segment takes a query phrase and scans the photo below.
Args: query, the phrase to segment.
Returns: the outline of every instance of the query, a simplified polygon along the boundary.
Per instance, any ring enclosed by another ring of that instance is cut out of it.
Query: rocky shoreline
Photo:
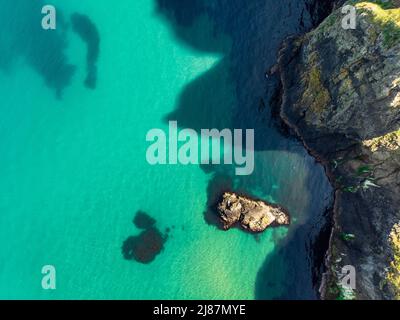
[[[393,299],[396,295],[396,266],[393,261],[397,249],[390,240],[396,225],[400,219],[400,117],[400,37],[392,36],[400,33],[397,27],[397,13],[370,2],[357,4],[357,29],[345,31],[341,26],[343,14],[337,9],[313,31],[300,37],[287,39],[281,48],[276,72],[281,82],[275,111],[315,158],[323,164],[335,190],[332,231],[326,259],[326,272],[323,277],[320,296],[325,299],[347,298],[364,299]],[[351,292],[344,292],[339,280],[344,265],[353,265],[356,270],[356,289]],[[391,3],[393,9],[400,6],[396,3]]]
[[[272,226],[289,225],[290,223],[290,217],[288,211],[281,206],[269,203],[265,201],[252,199],[248,197],[242,196],[232,192],[225,192],[222,196],[217,208],[224,230],[227,230],[238,224],[245,230],[256,233],[261,232]]]

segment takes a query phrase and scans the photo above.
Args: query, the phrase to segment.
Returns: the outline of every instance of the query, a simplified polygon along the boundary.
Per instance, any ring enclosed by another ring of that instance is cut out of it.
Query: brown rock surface
[[[289,214],[285,209],[277,205],[268,203],[260,200],[256,200],[243,196],[238,195],[232,192],[225,192],[223,195],[221,200],[217,207],[218,212],[226,230],[238,223],[245,229],[254,232],[261,232],[271,226],[284,225],[288,225],[290,222]]]

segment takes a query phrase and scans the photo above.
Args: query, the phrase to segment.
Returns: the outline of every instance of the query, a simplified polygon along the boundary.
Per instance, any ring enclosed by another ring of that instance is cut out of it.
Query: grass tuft
[[[395,8],[392,2],[385,2],[379,1],[377,2],[360,2],[355,4],[356,8],[364,12],[368,13],[371,17],[373,22],[378,25],[381,30],[383,37],[383,44],[385,48],[389,49],[400,42],[400,8]]]
[[[393,251],[394,256],[392,261],[390,265],[390,269],[388,273],[386,278],[394,290],[396,299],[400,301],[400,222],[399,224],[395,224],[390,235],[389,240],[391,246]]]

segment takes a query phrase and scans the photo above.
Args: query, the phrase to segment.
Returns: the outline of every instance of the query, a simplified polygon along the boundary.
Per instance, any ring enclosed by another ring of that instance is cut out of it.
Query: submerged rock
[[[217,207],[220,218],[223,223],[223,227],[226,231],[239,222],[244,229],[254,232],[261,232],[270,226],[287,225],[290,223],[290,218],[288,212],[283,208],[277,205],[268,203],[264,201],[251,199],[247,197],[238,195],[232,192],[225,192],[222,197],[222,198]]]
[[[140,263],[147,264],[151,263],[163,250],[168,237],[167,233],[163,235],[156,226],[156,220],[146,213],[142,211],[138,211],[133,220],[136,227],[144,230],[138,235],[128,237],[123,243],[121,248],[123,257],[127,260],[134,260]]]
[[[149,229],[155,225],[156,224],[156,220],[144,212],[139,210],[136,214],[133,220],[133,222],[137,228],[144,229]]]
[[[147,264],[153,261],[156,257],[164,248],[164,244],[166,240],[166,236],[162,235],[158,229],[152,227],[144,231],[136,236],[131,236],[126,239],[123,243],[122,247],[122,251],[123,255],[126,260],[134,260],[143,264]]]

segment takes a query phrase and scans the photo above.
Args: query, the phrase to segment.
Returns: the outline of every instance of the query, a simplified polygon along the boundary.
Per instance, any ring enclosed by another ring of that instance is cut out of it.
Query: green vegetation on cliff
[[[382,33],[383,37],[383,43],[386,48],[390,48],[399,43],[400,39],[400,8],[393,8],[393,4],[390,2],[385,2],[379,1],[375,3],[371,2],[359,2],[355,4],[356,8],[365,12],[369,14],[373,21],[380,29]]]
[[[302,99],[302,103],[306,105],[310,105],[311,110],[314,112],[320,113],[324,111],[325,107],[330,103],[331,99],[329,92],[324,86],[322,80],[321,76],[321,72],[316,63],[316,58],[313,59],[313,64],[310,71],[305,79],[306,89],[303,95]]]
[[[385,135],[368,140],[363,142],[363,145],[369,148],[372,152],[376,152],[377,150],[382,149],[390,151],[394,151],[399,149],[400,145],[400,128],[399,130],[392,132],[388,133]]]
[[[282,118],[302,140],[317,158],[322,160],[333,177],[335,190],[334,223],[327,258],[327,268],[322,288],[322,297],[330,299],[385,299],[400,298],[400,228],[388,239],[388,232],[400,218],[400,187],[399,183],[400,145],[400,0],[379,1],[347,1],[356,8],[356,30],[342,28],[345,15],[339,7],[313,31],[295,40],[281,51],[279,59],[283,97],[280,112]],[[353,262],[360,266],[357,270],[357,288],[352,291],[341,285],[342,267]]]
[[[390,269],[387,275],[387,280],[391,285],[395,292],[396,299],[400,300],[400,224],[396,224],[393,228],[390,237],[390,242],[393,252],[393,259],[390,265]]]

